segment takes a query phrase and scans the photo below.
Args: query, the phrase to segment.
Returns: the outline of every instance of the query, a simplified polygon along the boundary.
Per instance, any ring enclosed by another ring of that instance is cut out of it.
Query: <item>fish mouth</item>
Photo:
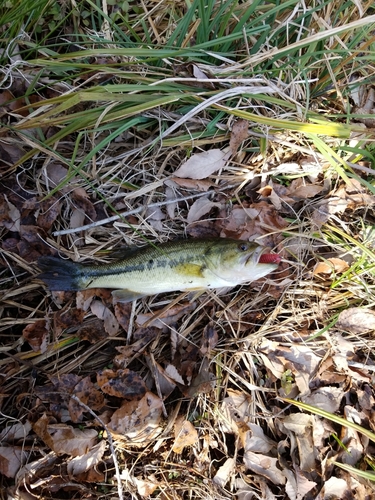
[[[261,247],[255,251],[247,260],[248,263],[250,259],[254,262],[259,265],[274,265],[277,267],[281,260],[281,256],[280,255],[275,253],[271,253],[271,248],[267,247]]]

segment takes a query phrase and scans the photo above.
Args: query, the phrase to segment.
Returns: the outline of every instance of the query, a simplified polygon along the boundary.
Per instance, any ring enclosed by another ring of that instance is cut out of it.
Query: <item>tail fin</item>
[[[37,277],[43,280],[51,291],[76,291],[85,288],[81,281],[84,276],[82,271],[84,267],[79,264],[66,260],[50,256],[45,256],[38,259],[38,266],[43,272]]]

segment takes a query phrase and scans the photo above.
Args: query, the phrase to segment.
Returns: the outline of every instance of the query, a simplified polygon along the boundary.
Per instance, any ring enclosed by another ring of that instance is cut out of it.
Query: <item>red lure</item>
[[[266,264],[279,264],[281,261],[281,256],[277,254],[262,254],[259,259],[259,263]]]

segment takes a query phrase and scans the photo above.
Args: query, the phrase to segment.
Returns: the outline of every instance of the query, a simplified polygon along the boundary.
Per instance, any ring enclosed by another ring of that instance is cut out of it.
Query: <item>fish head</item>
[[[211,271],[230,283],[238,284],[244,282],[254,281],[268,274],[276,269],[281,259],[278,254],[269,254],[270,249],[253,242],[230,240],[224,240],[222,247],[217,249],[216,256],[216,263],[212,262],[216,269],[211,269]]]

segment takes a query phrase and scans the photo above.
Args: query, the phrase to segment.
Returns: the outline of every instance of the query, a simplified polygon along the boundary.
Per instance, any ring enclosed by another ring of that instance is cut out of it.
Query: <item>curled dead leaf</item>
[[[46,327],[46,320],[39,320],[34,323],[28,325],[23,329],[22,334],[25,339],[30,345],[34,352],[39,352],[43,353],[46,352],[48,343],[48,331]]]
[[[321,273],[325,274],[329,274],[336,273],[336,274],[344,272],[350,267],[347,262],[339,258],[330,258],[323,262],[319,262],[314,269],[313,275],[321,274]]]
[[[348,332],[358,334],[368,331],[375,330],[375,313],[372,309],[358,308],[352,307],[354,308],[349,308],[341,312],[336,323],[336,327]]]

